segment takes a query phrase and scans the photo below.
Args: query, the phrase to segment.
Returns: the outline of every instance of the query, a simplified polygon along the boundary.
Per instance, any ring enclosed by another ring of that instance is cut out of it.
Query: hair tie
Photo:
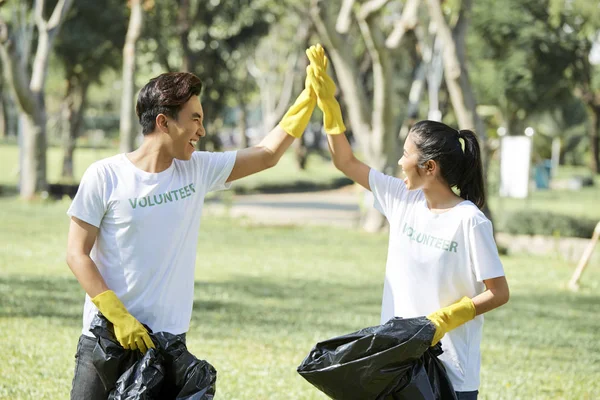
[[[464,153],[465,151],[465,142],[464,138],[461,133],[460,130],[457,130],[457,134],[459,143],[461,147],[462,152]]]

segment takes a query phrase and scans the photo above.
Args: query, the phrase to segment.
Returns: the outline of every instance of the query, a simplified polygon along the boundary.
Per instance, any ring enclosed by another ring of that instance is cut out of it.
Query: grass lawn
[[[343,174],[336,169],[331,162],[314,153],[310,153],[306,170],[300,170],[297,166],[291,149],[284,156],[280,161],[277,167],[246,178],[235,183],[235,186],[241,186],[245,188],[253,188],[260,185],[267,185],[291,183],[295,181],[302,181],[320,184],[329,183],[334,179],[343,177]],[[0,185],[16,186],[18,182],[18,163],[19,157],[17,145],[0,144]],[[74,171],[75,179],[78,183],[86,168],[93,162],[119,153],[117,149],[104,149],[78,148],[74,154],[74,163],[76,167]],[[61,180],[63,150],[56,147],[50,147],[47,153],[47,179],[49,183],[55,183]]]
[[[490,193],[489,200],[497,227],[502,227],[505,215],[518,210],[527,209],[579,216],[600,220],[600,179],[596,178],[596,185],[592,187],[586,187],[579,191],[557,190],[533,191],[528,199],[516,199],[498,198],[497,193],[497,171],[493,169],[490,173]],[[243,179],[233,184],[249,190],[261,185],[275,185],[287,184],[295,182],[310,182],[318,184],[326,184],[344,176],[330,162],[315,154],[311,154],[305,170],[298,169],[292,153],[288,151],[281,160],[277,167]],[[16,145],[0,144],[0,186],[4,185],[15,187],[18,181],[18,149]],[[118,149],[103,149],[81,148],[75,151],[75,180],[78,181],[85,170],[92,162],[118,153]],[[48,181],[52,183],[59,182],[62,165],[62,152],[60,148],[53,147],[48,149]],[[579,175],[589,175],[588,169],[581,167],[560,167],[558,179],[567,179],[572,176]]]
[[[387,243],[387,235],[372,235],[356,231],[326,227],[258,227],[231,220],[208,217],[203,221],[197,258],[195,305],[188,341],[190,351],[212,363],[218,371],[217,399],[259,400],[326,399],[294,371],[316,342],[378,323]],[[481,399],[594,399],[600,392],[600,345],[598,341],[600,310],[600,268],[593,264],[584,276],[581,291],[575,294],[563,289],[574,267],[550,258],[514,256],[503,258],[512,293],[510,304],[487,315],[483,345]],[[0,198],[0,399],[68,399],[74,364],[73,357],[80,329],[83,292],[65,264],[65,248],[68,219],[66,215],[67,201],[26,204],[9,197]]]

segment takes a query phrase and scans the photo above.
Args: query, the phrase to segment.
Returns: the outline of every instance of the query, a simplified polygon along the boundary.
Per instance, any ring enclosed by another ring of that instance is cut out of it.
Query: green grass
[[[490,173],[490,195],[489,202],[492,209],[497,227],[502,227],[504,216],[513,211],[527,209],[579,216],[600,220],[600,178],[596,178],[596,185],[592,187],[586,187],[579,191],[557,190],[533,191],[528,199],[518,199],[498,198],[497,193],[497,171],[493,168]],[[283,185],[295,182],[312,182],[318,184],[327,184],[338,178],[343,177],[342,173],[335,169],[331,162],[315,154],[310,154],[306,170],[299,170],[290,150],[284,156],[276,167],[243,179],[234,183],[234,187],[249,189],[264,185]],[[0,144],[0,185],[16,186],[18,179],[18,148],[14,145]],[[75,151],[75,180],[78,181],[87,167],[94,161],[116,154],[119,150],[113,149],[102,149],[82,148]],[[48,149],[48,181],[52,183],[61,181],[62,149],[53,147]],[[582,176],[589,175],[589,170],[583,167],[560,167],[558,179],[567,179],[572,176],[578,175]]]
[[[259,227],[232,220],[209,217],[203,221],[197,256],[195,303],[188,343],[190,351],[213,364],[218,371],[217,399],[262,399],[266,400],[325,399],[323,395],[303,380],[294,370],[317,341],[378,323],[387,243],[387,235],[371,235],[352,230],[323,227]],[[600,267],[592,264],[584,276],[580,293],[570,293],[563,288],[574,267],[551,258],[514,256],[503,258],[512,293],[510,304],[487,315],[483,345],[481,399],[594,399],[600,391],[600,346],[597,340],[600,316]],[[74,364],[73,357],[80,329],[83,292],[65,264],[68,201],[36,203],[22,203],[13,198],[3,197],[0,203],[0,399],[68,399]]]
[[[250,189],[262,185],[271,185],[284,184],[301,181],[323,184],[329,183],[334,179],[343,177],[343,174],[336,169],[331,162],[314,153],[310,153],[306,170],[299,169],[290,149],[282,158],[277,166],[262,173],[251,176],[237,182],[233,185]],[[0,144],[0,185],[16,186],[18,181],[18,163],[19,157],[17,145]],[[88,166],[95,161],[117,154],[118,149],[103,149],[81,148],[74,152],[74,179],[78,182]],[[49,183],[61,182],[62,162],[63,153],[61,148],[51,147],[47,153],[47,179]]]
[[[528,199],[500,198],[498,194],[498,173],[497,168],[491,168],[489,178],[489,204],[496,219],[500,222],[505,214],[520,210],[528,210],[545,211],[553,213],[590,218],[600,221],[600,176],[595,176],[595,186],[585,187],[577,191],[564,189],[546,190],[531,190]],[[564,181],[576,176],[592,176],[588,167],[560,166],[557,175],[553,180]]]

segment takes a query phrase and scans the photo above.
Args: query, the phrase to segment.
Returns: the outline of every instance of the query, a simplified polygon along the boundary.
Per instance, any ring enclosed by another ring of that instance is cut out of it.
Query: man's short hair
[[[156,118],[159,114],[163,114],[177,120],[179,112],[184,104],[193,96],[198,96],[202,88],[202,83],[200,79],[192,73],[182,72],[174,72],[172,73],[164,73],[152,79],[140,90],[137,101],[136,108],[136,113],[142,128],[142,133],[145,135],[154,131],[156,122]]]

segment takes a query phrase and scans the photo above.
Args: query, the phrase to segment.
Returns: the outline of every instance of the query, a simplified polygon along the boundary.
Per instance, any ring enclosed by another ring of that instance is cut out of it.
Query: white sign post
[[[501,139],[500,196],[505,197],[522,198],[526,198],[528,195],[530,176],[530,164],[532,144],[532,138],[529,136],[503,136]]]

